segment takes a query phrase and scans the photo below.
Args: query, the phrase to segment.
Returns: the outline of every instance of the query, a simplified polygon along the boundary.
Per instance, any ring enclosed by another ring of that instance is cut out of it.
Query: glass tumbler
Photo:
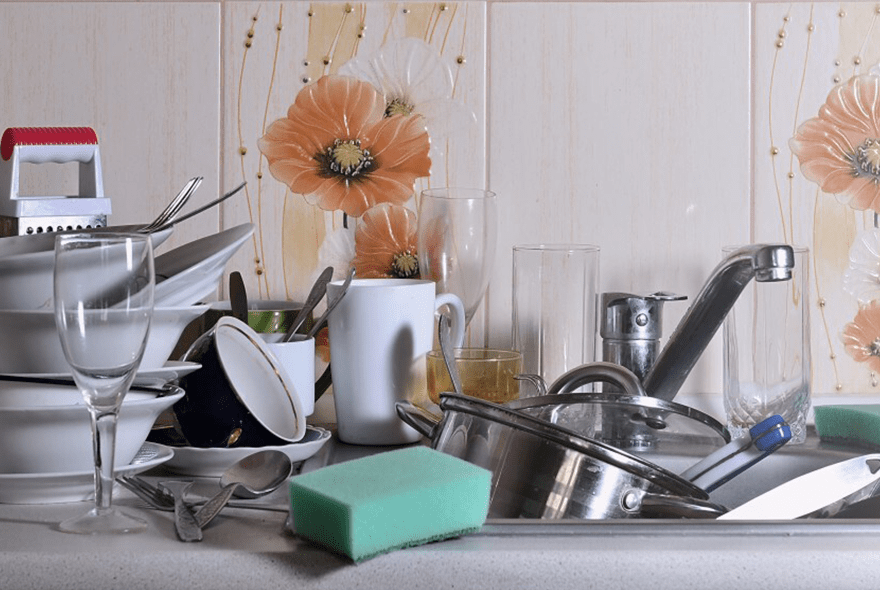
[[[540,244],[536,245],[518,245],[513,247],[513,272],[512,333],[513,349],[523,353],[523,373],[537,375],[548,385],[568,370],[596,359],[597,307],[600,247],[586,244]],[[533,387],[522,387],[520,397],[527,397],[537,393]]]
[[[792,438],[789,444],[802,443],[806,437],[806,420],[811,404],[811,369],[809,317],[809,250],[803,247],[794,247],[794,266],[790,280],[774,282],[750,281],[725,319],[723,326],[723,395],[728,427],[732,434],[740,433],[775,413],[781,415],[791,427]],[[736,247],[724,247],[725,257]]]

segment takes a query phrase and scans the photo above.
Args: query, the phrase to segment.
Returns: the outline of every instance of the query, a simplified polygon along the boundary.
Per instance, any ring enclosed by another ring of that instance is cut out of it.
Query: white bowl
[[[53,310],[0,310],[0,373],[29,374],[63,373],[70,374],[70,367],[64,356],[57,330]],[[183,331],[189,323],[207,311],[209,305],[198,305],[186,307],[155,308],[146,349],[140,367],[142,371],[162,368],[168,360]]]
[[[156,283],[155,292],[155,306],[170,307],[190,305],[204,301],[215,292],[222,278],[227,262],[252,235],[255,229],[254,224],[246,223],[193,241],[156,257],[155,262]]]
[[[24,236],[13,236],[0,238],[0,309],[20,309],[24,310],[51,309],[53,304],[54,238],[60,233],[75,233],[73,232],[54,232]],[[151,234],[154,248],[171,236],[173,227],[165,230]],[[131,231],[139,226],[116,226],[87,230],[81,233],[99,233],[110,230],[121,231]]]
[[[8,381],[0,381],[0,473],[63,473],[93,470],[92,438],[89,414],[79,390],[72,385]],[[120,466],[129,464],[145,441],[159,414],[171,406],[184,395],[179,387],[170,386],[165,390],[132,389],[124,399],[119,416],[114,464]]]

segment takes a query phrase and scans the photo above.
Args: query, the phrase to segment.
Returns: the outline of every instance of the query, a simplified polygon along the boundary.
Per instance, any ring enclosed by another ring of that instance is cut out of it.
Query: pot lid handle
[[[626,394],[634,396],[645,396],[646,394],[637,376],[631,371],[623,366],[608,362],[591,362],[570,370],[553,382],[547,391],[548,395],[568,393],[584,385],[596,382],[606,382],[620,387]]]

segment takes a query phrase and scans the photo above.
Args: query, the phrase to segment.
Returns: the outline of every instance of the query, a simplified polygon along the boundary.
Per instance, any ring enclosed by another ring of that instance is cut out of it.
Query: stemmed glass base
[[[85,514],[65,520],[59,524],[59,530],[64,532],[82,534],[98,534],[113,533],[120,534],[141,532],[148,528],[147,521],[114,507],[108,508],[94,507]]]

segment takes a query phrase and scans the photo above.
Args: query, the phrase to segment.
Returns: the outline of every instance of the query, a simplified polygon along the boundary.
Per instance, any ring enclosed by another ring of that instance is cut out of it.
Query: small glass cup
[[[454,360],[460,376],[464,394],[496,403],[504,403],[519,398],[519,382],[515,377],[522,372],[523,359],[521,353],[515,351],[479,348],[459,348],[454,350]],[[439,393],[444,392],[453,392],[453,387],[441,351],[433,350],[428,353],[426,358],[427,372],[427,386],[429,398],[435,403],[439,403]]]

